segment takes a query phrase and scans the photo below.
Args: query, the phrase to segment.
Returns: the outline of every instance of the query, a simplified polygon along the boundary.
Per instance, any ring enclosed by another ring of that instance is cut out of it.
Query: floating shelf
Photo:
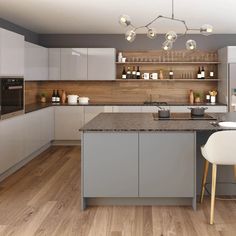
[[[216,82],[221,80],[218,79],[165,79],[161,80],[159,79],[155,80],[151,79],[147,80],[141,79],[116,79],[116,81],[131,82],[136,82],[140,81],[145,82]]]
[[[162,64],[160,65],[167,64],[187,64],[185,65],[190,64],[197,64],[195,65],[204,64],[220,64],[220,62],[205,62],[207,61],[203,62],[143,62],[139,61],[141,62],[126,62],[124,63],[120,62],[116,62],[116,64],[121,65],[129,65],[134,64],[132,65],[145,64],[153,65],[157,64],[155,65]]]

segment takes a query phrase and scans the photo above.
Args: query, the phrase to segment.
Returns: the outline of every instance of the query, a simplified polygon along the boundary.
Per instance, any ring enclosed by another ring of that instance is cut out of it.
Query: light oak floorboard
[[[193,211],[191,207],[139,206],[114,206],[90,207],[86,210],[82,212],[80,209],[80,147],[64,146],[53,146],[15,173],[0,183],[0,236],[5,236],[9,235],[14,236],[29,236],[33,235],[56,236],[64,235],[73,236],[170,236],[175,235],[208,236],[230,236],[236,235],[236,201],[220,201],[216,200],[215,211],[215,225],[209,225],[210,207],[210,200],[207,196],[203,204],[198,205],[198,211]]]

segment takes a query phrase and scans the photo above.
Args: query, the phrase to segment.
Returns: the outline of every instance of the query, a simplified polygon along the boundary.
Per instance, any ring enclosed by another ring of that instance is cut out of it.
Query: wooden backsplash
[[[88,96],[92,102],[142,102],[149,99],[150,95],[152,95],[153,100],[172,102],[188,102],[188,98],[189,90],[191,89],[196,92],[202,92],[206,93],[212,89],[217,89],[217,82],[212,81],[206,82],[190,82],[164,81],[145,81],[140,81],[41,81],[33,82],[25,81],[25,103],[28,104],[39,102],[40,98],[39,97],[42,92],[47,93],[47,100],[51,102],[51,97],[53,89],[58,89],[61,93],[61,90],[65,90],[67,94],[76,94],[80,96]]]

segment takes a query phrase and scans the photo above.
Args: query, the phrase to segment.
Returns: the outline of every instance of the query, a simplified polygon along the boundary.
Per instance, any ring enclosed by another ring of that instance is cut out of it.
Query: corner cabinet
[[[88,48],[88,80],[115,80],[116,78],[116,66],[115,62],[116,54],[116,50],[113,48]]]
[[[23,77],[24,75],[24,36],[4,29],[0,27],[0,76],[18,76]]]
[[[25,80],[37,81],[42,80],[48,80],[48,49],[44,47],[32,43],[26,42],[25,43]]]
[[[80,134],[79,129],[83,126],[84,122],[84,107],[82,106],[62,106],[58,107],[55,107],[55,140],[59,141],[62,140],[80,140]]]
[[[61,80],[87,80],[88,69],[87,54],[88,49],[86,48],[61,48]]]
[[[48,51],[48,63],[49,67],[48,79],[51,80],[60,80],[61,78],[61,49],[59,48],[49,48]]]

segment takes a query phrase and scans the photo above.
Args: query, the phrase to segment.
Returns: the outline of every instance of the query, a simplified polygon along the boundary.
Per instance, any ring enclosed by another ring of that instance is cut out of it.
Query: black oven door
[[[22,78],[1,78],[1,115],[3,115],[23,110],[24,102],[24,79]]]

